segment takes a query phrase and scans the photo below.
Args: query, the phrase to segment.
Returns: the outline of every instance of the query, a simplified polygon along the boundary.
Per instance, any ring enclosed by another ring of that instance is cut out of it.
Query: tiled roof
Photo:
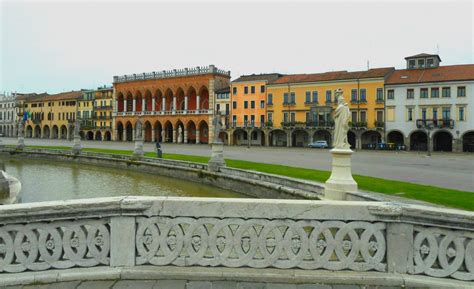
[[[239,82],[258,81],[266,81],[271,82],[283,76],[282,74],[276,73],[272,73],[268,74],[259,74],[243,75],[231,82]]]
[[[30,102],[47,101],[56,100],[60,100],[77,99],[82,95],[82,91],[71,91],[69,92],[65,92],[57,94],[50,95],[46,93],[40,94],[31,94],[26,99],[25,97],[25,101]]]
[[[230,86],[227,86],[227,87],[216,90],[215,91],[216,94],[225,93],[230,93]]]
[[[411,69],[397,70],[392,73],[385,82],[387,85],[392,84],[401,84],[433,82],[459,81],[468,80],[474,80],[474,64],[468,64],[464,65],[441,66],[436,68],[420,69]]]
[[[345,80],[353,79],[376,78],[385,77],[395,69],[392,66],[387,68],[377,68],[371,69],[364,71],[356,71],[352,72],[344,71],[337,71],[321,73],[309,74],[301,74],[287,75],[280,78],[270,83],[271,84],[299,83],[310,82],[330,81]]]
[[[433,56],[438,58],[439,60],[440,61],[441,61],[441,57],[440,59],[439,55],[435,54],[419,53],[421,54],[417,54],[412,56],[405,57],[405,59],[417,58],[422,57],[433,57]]]

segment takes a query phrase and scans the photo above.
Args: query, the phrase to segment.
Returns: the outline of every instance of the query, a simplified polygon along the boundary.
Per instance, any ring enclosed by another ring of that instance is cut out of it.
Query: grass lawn
[[[474,192],[463,191],[443,188],[432,186],[365,176],[353,175],[360,189],[380,193],[391,195],[395,195],[450,207],[474,211]],[[228,167],[250,170],[302,179],[324,183],[328,179],[330,175],[329,171],[302,168],[280,165],[269,164],[238,160],[226,159],[226,163]],[[170,154],[166,153],[162,155],[166,159],[178,160],[201,163],[208,163],[209,157],[178,154]],[[83,151],[88,152],[112,154],[131,155],[132,150],[119,150],[88,148],[84,148]],[[33,148],[60,149],[70,149],[69,147],[33,146],[27,146]],[[151,157],[155,157],[156,153],[148,152],[144,156]]]

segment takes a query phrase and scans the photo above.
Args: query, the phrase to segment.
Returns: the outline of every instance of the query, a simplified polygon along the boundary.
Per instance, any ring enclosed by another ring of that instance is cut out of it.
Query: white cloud
[[[242,74],[267,72],[306,73],[336,70],[355,70],[366,69],[368,59],[371,67],[393,66],[401,68],[405,56],[422,52],[435,52],[438,44],[443,64],[472,63],[472,2],[412,2],[390,3],[348,1],[344,2],[268,2],[251,3],[183,2],[167,3],[145,2],[68,2],[31,2],[2,2],[1,27],[2,32],[1,45],[2,54],[0,90],[50,92],[95,87],[112,81],[113,75],[214,64],[220,68],[232,71],[233,79]]]

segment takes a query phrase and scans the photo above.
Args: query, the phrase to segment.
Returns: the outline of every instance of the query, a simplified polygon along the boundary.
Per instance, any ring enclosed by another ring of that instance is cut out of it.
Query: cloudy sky
[[[443,65],[473,63],[473,5],[471,1],[373,2],[341,1],[331,2],[222,2],[126,2],[122,1],[84,2],[71,2],[17,1],[1,0],[0,91],[37,92],[54,93],[73,89],[92,88],[105,84],[111,84],[114,75],[146,72],[213,64],[222,69],[231,70],[233,79],[243,74],[271,72],[290,73],[310,73],[337,70],[362,70],[371,67],[404,67],[404,57],[422,52],[435,53],[439,50]]]

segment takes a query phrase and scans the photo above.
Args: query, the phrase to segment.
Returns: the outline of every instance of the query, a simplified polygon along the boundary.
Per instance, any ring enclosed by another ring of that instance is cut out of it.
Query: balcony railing
[[[357,129],[366,129],[367,127],[367,122],[349,122],[349,126],[352,128]]]
[[[160,72],[154,72],[134,74],[119,76],[114,76],[114,83],[126,82],[133,81],[154,79],[158,79],[175,77],[190,76],[208,74],[212,73],[215,74],[220,74],[230,76],[230,71],[226,71],[218,68],[213,65],[210,65],[205,67],[200,67],[179,69],[175,69],[166,71],[164,70]]]
[[[382,121],[375,121],[374,124],[376,128],[384,128],[384,122]]]
[[[174,110],[160,111],[134,111],[136,112],[131,111],[123,112],[125,111],[117,112],[116,111],[116,116],[131,116],[152,115],[173,115],[177,114],[181,115],[202,114],[206,114],[208,115],[213,113],[214,112],[210,109],[202,109],[198,110],[178,110],[172,111]]]
[[[453,119],[418,119],[417,118],[416,123],[417,128],[424,128],[428,127],[437,128],[448,128],[453,129],[455,125],[455,123]]]
[[[260,128],[269,127],[266,125],[271,124],[273,123],[269,122],[264,122],[266,123],[258,122],[254,122],[249,121],[245,122],[231,122],[230,125],[231,128]]]
[[[293,122],[282,122],[281,125],[284,128],[305,127],[303,128],[333,128],[334,126],[334,121],[315,121],[301,122],[295,121]]]
[[[107,105],[103,106],[94,106],[94,109],[97,110],[109,110],[113,109],[113,106],[111,105]]]

